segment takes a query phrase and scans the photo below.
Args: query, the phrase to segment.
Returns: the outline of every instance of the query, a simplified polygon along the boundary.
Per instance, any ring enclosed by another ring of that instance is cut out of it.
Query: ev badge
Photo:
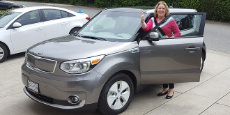
[[[135,53],[139,52],[139,48],[134,48],[130,50],[131,53]]]

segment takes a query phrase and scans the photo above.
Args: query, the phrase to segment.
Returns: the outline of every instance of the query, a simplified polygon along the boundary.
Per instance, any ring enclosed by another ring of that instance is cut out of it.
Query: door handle
[[[188,47],[190,48],[185,48],[185,51],[196,51],[200,50],[200,47]]]
[[[38,28],[34,31],[38,31],[43,29],[42,28]]]
[[[68,22],[63,22],[62,25],[66,25],[67,23]]]

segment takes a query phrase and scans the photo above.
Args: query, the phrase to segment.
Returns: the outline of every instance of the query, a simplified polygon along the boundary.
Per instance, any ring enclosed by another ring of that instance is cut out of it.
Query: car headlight
[[[76,60],[68,61],[64,62],[60,65],[60,69],[68,73],[73,74],[83,73],[88,71],[90,70],[98,64],[104,57],[104,55],[99,55],[101,56],[97,56],[89,58]]]

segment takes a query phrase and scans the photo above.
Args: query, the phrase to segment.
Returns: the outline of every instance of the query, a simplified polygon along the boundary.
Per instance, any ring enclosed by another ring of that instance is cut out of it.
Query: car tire
[[[8,55],[8,51],[6,47],[6,46],[1,43],[0,44],[0,63],[1,63],[6,59]]]
[[[204,64],[204,57],[205,59],[203,52],[201,58],[201,62],[200,71],[202,72]]]
[[[104,86],[102,90],[100,95],[98,109],[103,113],[107,115],[116,115],[126,110],[130,103],[131,103],[134,92],[134,88],[133,83],[129,76],[125,74],[121,73],[117,74],[116,74],[109,79]]]
[[[71,35],[73,35],[77,33],[81,28],[82,27],[76,27],[72,29],[69,33]]]

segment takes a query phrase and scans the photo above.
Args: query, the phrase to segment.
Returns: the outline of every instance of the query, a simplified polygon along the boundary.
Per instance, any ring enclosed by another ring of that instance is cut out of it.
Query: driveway
[[[162,90],[161,85],[153,85],[135,94],[132,102],[129,107],[122,115],[176,115],[199,115],[197,114],[206,115],[211,115],[209,114],[217,115],[226,114],[226,115],[230,113],[230,76],[229,78],[230,71],[230,55],[210,50],[208,50],[204,68],[202,73],[200,82],[179,83],[175,84],[175,88],[174,97],[170,100],[165,99],[165,97],[159,97],[155,95]],[[0,112],[1,115],[99,115],[99,112],[85,112],[69,111],[53,108],[36,102],[31,99],[24,94],[23,89],[23,85],[21,81],[21,73],[20,68],[24,60],[24,54],[22,53],[20,54],[11,56],[10,58],[3,63],[0,64],[0,74],[1,72],[0,80],[0,105],[1,103]]]

